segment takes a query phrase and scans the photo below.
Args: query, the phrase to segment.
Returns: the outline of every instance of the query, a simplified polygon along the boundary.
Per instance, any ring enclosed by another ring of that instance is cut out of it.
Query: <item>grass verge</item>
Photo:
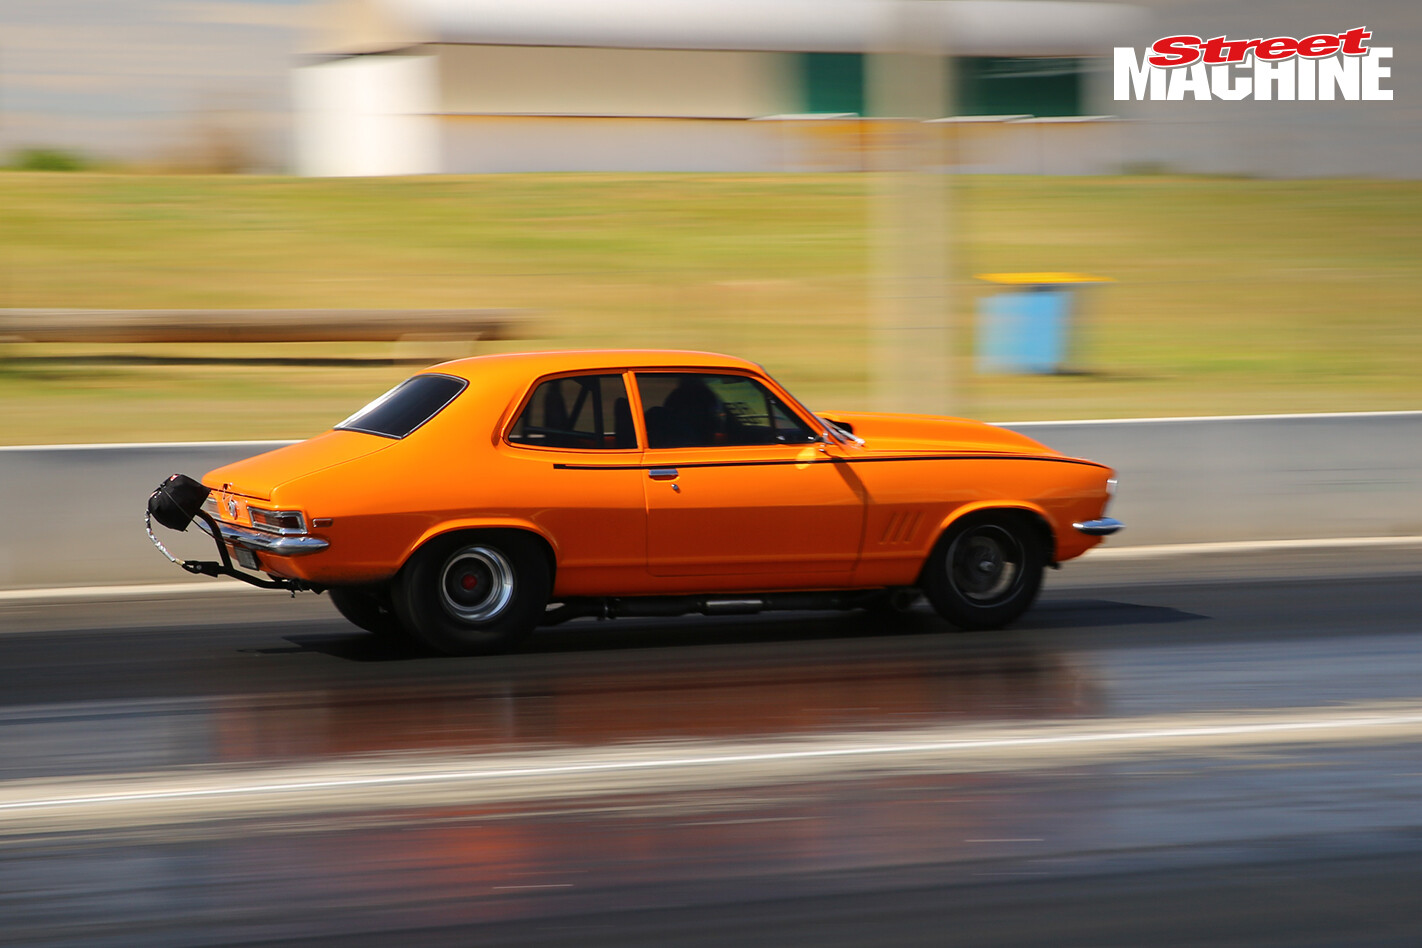
[[[866,175],[509,175],[368,180],[0,173],[0,307],[184,308],[512,307],[539,314],[539,338],[475,347],[478,351],[579,346],[667,346],[728,351],[761,361],[807,402],[821,407],[868,408],[873,293],[868,224],[873,181]],[[962,177],[951,185],[952,307],[961,349],[953,411],[990,420],[1422,408],[1422,278],[1422,182],[1280,181],[1156,177],[1114,178]],[[301,437],[318,431],[411,371],[390,358],[441,359],[468,353],[462,345],[403,344],[278,346],[2,346],[0,354],[0,437],[5,443]],[[1090,271],[1119,281],[1086,291],[1076,322],[1072,375],[1034,377],[975,376],[968,369],[979,271]]]

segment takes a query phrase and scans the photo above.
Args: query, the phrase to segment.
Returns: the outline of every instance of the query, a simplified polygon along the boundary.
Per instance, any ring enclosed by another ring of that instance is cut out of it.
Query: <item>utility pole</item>
[[[941,20],[934,16],[936,5],[908,0],[885,0],[893,23],[883,48],[870,54],[867,73],[871,182],[869,223],[871,252],[871,398],[877,411],[953,414],[960,402],[950,265],[949,260],[950,190],[940,125],[925,124],[926,120],[944,117],[951,113],[948,66]]]

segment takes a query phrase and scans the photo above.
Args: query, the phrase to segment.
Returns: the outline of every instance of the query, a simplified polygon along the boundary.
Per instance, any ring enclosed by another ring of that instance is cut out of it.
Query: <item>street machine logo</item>
[[[1324,100],[1393,100],[1393,91],[1382,84],[1392,73],[1381,61],[1392,58],[1392,47],[1368,47],[1373,34],[1365,27],[1356,27],[1340,33],[1311,35],[1301,39],[1281,36],[1264,39],[1227,39],[1224,35],[1206,39],[1192,35],[1167,36],[1156,41],[1139,56],[1131,47],[1114,48],[1114,100],[1184,100],[1187,94],[1198,100],[1313,101]]]

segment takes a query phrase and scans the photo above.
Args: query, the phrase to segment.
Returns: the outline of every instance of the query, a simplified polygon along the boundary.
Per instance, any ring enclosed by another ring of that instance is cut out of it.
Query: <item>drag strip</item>
[[[572,622],[540,631],[516,654],[451,660],[387,647],[343,622],[323,597],[250,593],[8,599],[1,602],[0,745],[0,928],[9,943],[33,946],[354,945],[685,946],[816,944],[977,945],[1404,945],[1422,938],[1415,888],[1422,879],[1422,566],[1408,541],[1340,547],[1219,548],[1078,561],[1051,575],[1038,605],[1008,632],[955,634],[925,609],[893,621],[866,613]]]

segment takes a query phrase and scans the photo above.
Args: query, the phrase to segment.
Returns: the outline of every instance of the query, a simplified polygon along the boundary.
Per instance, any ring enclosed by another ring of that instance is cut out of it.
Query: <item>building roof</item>
[[[426,44],[457,44],[784,51],[791,52],[870,52],[903,51],[965,55],[1099,55],[1140,27],[1144,13],[1137,8],[1114,3],[1049,0],[598,0],[340,0],[325,18],[328,33],[321,52],[335,54],[385,51]]]

